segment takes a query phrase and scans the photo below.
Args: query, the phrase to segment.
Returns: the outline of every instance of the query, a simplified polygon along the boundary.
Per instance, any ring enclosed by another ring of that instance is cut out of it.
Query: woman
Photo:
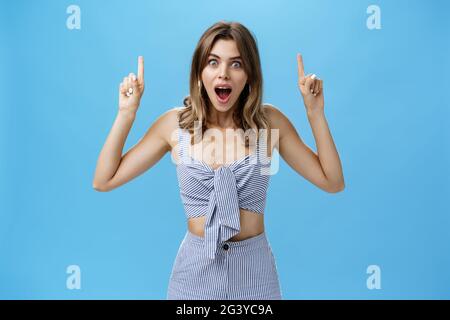
[[[201,36],[193,55],[190,78],[190,94],[184,101],[184,107],[171,109],[160,116],[138,143],[122,156],[122,149],[137,112],[144,89],[144,58],[139,56],[137,77],[131,72],[120,85],[118,115],[98,159],[93,185],[97,191],[109,191],[131,180],[151,167],[169,151],[176,163],[181,197],[187,217],[188,229],[177,254],[170,278],[167,299],[282,299],[275,259],[264,230],[264,210],[273,148],[277,148],[281,156],[294,170],[320,188],[328,192],[338,192],[344,189],[344,180],[340,161],[324,115],[323,81],[313,74],[305,75],[301,55],[297,55],[299,79],[298,83],[317,145],[317,154],[304,144],[288,118],[274,106],[262,103],[262,74],[256,41],[248,29],[239,23],[217,22]]]

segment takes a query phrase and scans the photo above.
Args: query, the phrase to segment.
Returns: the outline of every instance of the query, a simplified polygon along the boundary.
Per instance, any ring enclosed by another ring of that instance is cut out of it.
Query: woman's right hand
[[[119,89],[119,111],[126,111],[136,113],[138,108],[140,104],[140,101],[144,91],[144,60],[142,56],[138,56],[138,73],[137,78],[134,73],[130,73],[127,77],[124,77]]]

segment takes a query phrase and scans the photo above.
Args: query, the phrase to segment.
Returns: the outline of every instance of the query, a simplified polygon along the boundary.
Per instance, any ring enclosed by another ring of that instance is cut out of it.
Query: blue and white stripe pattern
[[[221,242],[218,248],[216,259],[210,259],[204,250],[204,238],[198,236],[187,231],[178,251],[173,267],[167,291],[167,300],[281,300],[282,296],[275,259],[265,233],[240,241]]]
[[[179,128],[178,132],[179,152],[180,161],[177,166],[177,173],[181,197],[187,218],[207,216],[205,224],[205,240],[204,245],[208,258],[215,259],[218,242],[227,240],[240,232],[240,208],[248,210],[263,215],[265,206],[267,189],[270,176],[267,172],[270,165],[270,159],[267,154],[267,142],[261,135],[258,139],[256,153],[252,153],[229,164],[225,164],[215,170],[203,161],[192,157],[188,152],[190,141],[190,134],[188,130]]]

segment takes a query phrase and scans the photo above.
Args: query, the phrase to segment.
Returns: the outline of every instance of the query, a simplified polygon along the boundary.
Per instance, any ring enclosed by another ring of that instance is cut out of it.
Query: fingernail
[[[133,73],[132,78],[132,80],[135,81],[136,79],[136,77]]]

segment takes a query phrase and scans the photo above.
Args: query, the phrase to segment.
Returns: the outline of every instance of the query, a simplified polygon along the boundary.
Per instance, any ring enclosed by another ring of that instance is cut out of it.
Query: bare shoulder
[[[173,107],[160,115],[156,121],[154,125],[158,128],[158,131],[161,137],[169,144],[171,149],[177,144],[177,140],[178,118],[178,114],[183,107]]]
[[[293,124],[285,114],[278,108],[271,104],[265,103],[264,106],[269,123],[271,129],[275,129],[278,133],[278,139],[277,146],[282,144],[283,141],[287,141],[291,143],[293,140],[301,141],[300,136]]]
[[[268,103],[263,103],[263,108],[269,122],[271,129],[282,129],[289,121],[282,111],[280,111],[277,107],[272,104]]]
[[[157,120],[157,122],[159,122],[164,125],[164,127],[172,129],[172,130],[177,128],[178,126],[178,114],[183,107],[174,107],[170,109],[161,114]]]

